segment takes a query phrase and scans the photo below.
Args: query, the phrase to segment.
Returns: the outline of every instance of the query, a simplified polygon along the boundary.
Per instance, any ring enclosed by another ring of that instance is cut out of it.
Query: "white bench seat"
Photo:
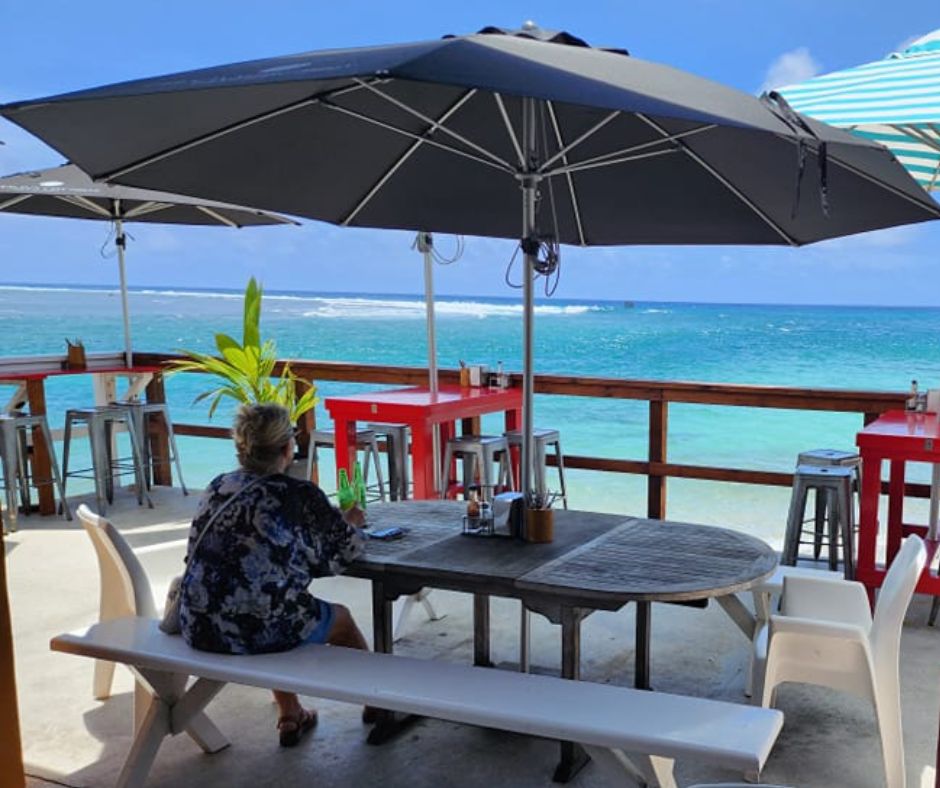
[[[186,731],[210,752],[228,743],[201,711],[226,683],[279,689],[317,697],[582,744],[602,768],[617,769],[622,778],[642,776],[663,786],[675,786],[671,761],[685,757],[751,774],[760,773],[782,726],[783,716],[779,711],[712,700],[592,683],[321,645],[307,645],[288,652],[245,656],[222,655],[193,650],[179,637],[166,636],[152,619],[126,617],[97,624],[83,631],[58,636],[51,641],[52,650],[127,664],[155,695],[142,721],[118,785],[142,785],[163,736]],[[199,679],[185,690],[189,676]]]

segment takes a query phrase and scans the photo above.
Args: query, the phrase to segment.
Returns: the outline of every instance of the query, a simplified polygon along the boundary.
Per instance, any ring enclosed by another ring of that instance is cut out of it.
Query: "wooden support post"
[[[665,463],[667,458],[668,412],[668,402],[661,399],[649,401],[649,447],[648,458],[651,466],[655,463]],[[648,506],[647,517],[654,519],[666,519],[666,477],[653,471],[651,467],[648,477]]]
[[[47,447],[40,428],[34,427],[32,431],[32,443],[33,447],[31,460],[32,480],[41,482],[37,488],[39,499],[39,512],[43,515],[51,515],[56,513],[50,456],[51,447]],[[46,415],[46,407],[43,378],[26,380],[27,394],[29,406],[30,415]]]
[[[296,437],[296,444],[298,452],[304,457],[308,457],[310,452],[316,450],[312,444],[310,435],[316,428],[316,420],[315,409],[311,409],[299,417],[296,425],[298,429]],[[315,385],[310,381],[299,379],[297,383],[297,397],[303,396],[306,391]],[[317,462],[313,462],[308,464],[311,470],[310,480],[319,486],[319,471]]]
[[[19,724],[14,665],[14,656],[12,630],[7,587],[5,552],[0,534],[0,730],[4,731],[0,738],[0,760],[2,775],[0,782],[3,786],[11,788],[20,788],[25,785]]]
[[[145,434],[142,440],[149,441],[152,470],[152,480],[154,485],[172,486],[172,474],[169,460],[170,456],[169,441],[167,427],[163,420],[149,419],[145,418]],[[156,373],[146,387],[146,402],[166,403],[163,375]]]

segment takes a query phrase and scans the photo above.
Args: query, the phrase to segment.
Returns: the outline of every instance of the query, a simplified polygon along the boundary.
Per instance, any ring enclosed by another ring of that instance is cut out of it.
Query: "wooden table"
[[[412,475],[415,499],[430,499],[439,496],[434,484],[433,429],[440,427],[442,445],[455,434],[455,421],[474,419],[486,414],[500,412],[505,414],[505,430],[521,428],[522,392],[516,388],[496,389],[473,387],[441,386],[435,395],[427,387],[413,387],[326,398],[324,404],[334,421],[336,466],[351,472],[355,464],[357,422],[383,422],[407,424],[411,429]]]
[[[649,688],[650,605],[654,601],[690,601],[716,597],[748,637],[753,636],[753,618],[733,594],[748,589],[773,573],[778,556],[767,544],[749,535],[715,527],[633,518],[619,515],[555,510],[555,540],[548,544],[528,544],[506,539],[464,537],[460,532],[464,504],[450,501],[417,501],[370,505],[368,512],[371,528],[402,525],[411,529],[404,539],[392,542],[369,541],[367,555],[352,566],[347,574],[372,580],[374,642],[376,650],[392,652],[392,601],[399,596],[415,593],[425,586],[474,593],[474,663],[489,666],[489,595],[517,598],[527,607],[562,627],[562,677],[580,678],[580,623],[595,610],[618,610],[630,601],[638,603],[635,686]],[[584,764],[578,749],[566,742],[555,778],[564,782]]]
[[[928,553],[928,560],[916,588],[916,592],[940,595],[940,578],[935,570],[931,569],[938,546],[937,534],[929,533],[928,526],[904,523],[905,464],[910,461],[940,463],[940,418],[937,414],[900,411],[888,411],[859,431],[856,440],[862,459],[862,487],[860,497],[859,539],[856,578],[868,587],[870,596],[883,583],[887,569],[900,548],[903,537],[915,533],[924,538]],[[876,550],[879,527],[878,513],[882,482],[883,461],[889,461],[888,514],[886,541],[886,565],[876,564]]]
[[[110,355],[97,358],[91,356],[85,369],[63,369],[62,362],[66,357],[0,358],[0,384],[17,386],[3,410],[7,412],[27,403],[31,415],[46,415],[45,380],[50,377],[65,375],[90,374],[94,376],[95,400],[98,405],[114,399],[116,377],[130,377],[132,381],[125,396],[135,396],[145,389],[148,402],[165,402],[161,366],[141,366],[129,367],[119,364]],[[49,448],[38,428],[33,431],[33,451],[30,458],[33,479],[52,479]],[[160,458],[168,457],[169,448],[164,435],[162,441],[158,435],[152,441],[151,449],[155,458],[154,469],[154,484],[170,484],[168,463],[159,463]],[[52,485],[46,484],[38,486],[39,510],[42,515],[50,515],[56,512]]]

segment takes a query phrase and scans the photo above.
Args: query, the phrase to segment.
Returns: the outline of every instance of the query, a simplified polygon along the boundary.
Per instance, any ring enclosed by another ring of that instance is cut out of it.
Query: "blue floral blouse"
[[[307,589],[313,579],[342,572],[363,550],[363,540],[357,529],[347,524],[322,491],[312,483],[277,474],[265,478],[235,498],[214,521],[189,562],[182,581],[180,613],[183,638],[196,649],[226,653],[258,653],[288,650],[300,644],[316,627],[322,617],[322,603]],[[258,476],[240,469],[217,477],[208,485],[190,530],[187,557],[210,517],[230,498]]]

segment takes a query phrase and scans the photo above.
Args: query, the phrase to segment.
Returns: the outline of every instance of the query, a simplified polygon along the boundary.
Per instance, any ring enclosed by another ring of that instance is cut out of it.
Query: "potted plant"
[[[260,318],[263,290],[253,276],[249,281],[244,294],[243,330],[241,343],[225,333],[216,333],[215,340],[218,356],[187,350],[181,351],[187,358],[170,363],[170,373],[195,372],[214,375],[217,385],[199,394],[193,402],[209,400],[209,416],[210,420],[223,398],[229,398],[241,403],[255,403],[272,402],[285,406],[295,424],[305,414],[314,408],[318,401],[314,384],[297,377],[286,362],[279,376],[273,375],[277,357],[276,345],[273,339],[262,340],[260,334]]]

